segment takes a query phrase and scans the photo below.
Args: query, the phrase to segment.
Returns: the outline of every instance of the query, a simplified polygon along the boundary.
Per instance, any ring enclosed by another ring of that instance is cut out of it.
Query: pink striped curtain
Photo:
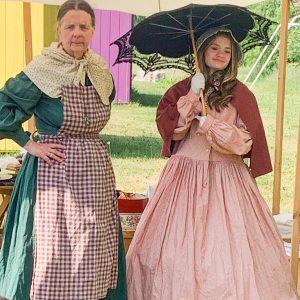
[[[132,16],[131,14],[113,11],[95,10],[96,20],[96,27],[94,36],[91,44],[91,48],[105,59],[108,63],[115,82],[116,92],[115,103],[128,103],[130,99],[131,81],[131,63],[123,63],[112,66],[117,56],[118,49],[116,45],[110,46],[110,43],[114,41],[132,28]]]

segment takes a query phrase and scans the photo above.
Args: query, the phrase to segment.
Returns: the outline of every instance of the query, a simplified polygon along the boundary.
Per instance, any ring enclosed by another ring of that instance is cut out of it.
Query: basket
[[[136,193],[131,193],[119,192],[118,203],[119,214],[122,227],[125,249],[127,253],[127,251],[132,239],[137,226],[140,220],[142,214],[148,202],[148,198],[145,195]]]

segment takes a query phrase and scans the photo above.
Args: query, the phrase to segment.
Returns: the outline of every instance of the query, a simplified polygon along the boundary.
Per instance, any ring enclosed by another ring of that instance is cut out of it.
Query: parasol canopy
[[[232,5],[203,5],[191,4],[184,7],[174,10],[157,13],[145,19],[124,35],[111,44],[119,46],[119,53],[115,63],[128,62],[135,62],[146,72],[167,68],[176,68],[181,69],[189,73],[193,73],[194,65],[193,51],[191,35],[191,28],[196,39],[209,29],[216,27],[223,27],[231,30],[236,41],[239,42],[244,52],[256,46],[263,46],[269,43],[268,31],[273,22],[266,18],[256,14],[243,7]]]

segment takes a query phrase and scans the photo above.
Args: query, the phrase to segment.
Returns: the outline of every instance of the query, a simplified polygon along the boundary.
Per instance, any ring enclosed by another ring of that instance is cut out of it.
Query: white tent
[[[283,124],[285,91],[286,68],[287,48],[288,24],[291,0],[281,0],[281,22],[280,43],[279,56],[278,79],[277,113],[276,122],[275,152],[274,171],[273,200],[273,214],[279,214],[280,210],[281,173],[282,155]],[[259,0],[237,0],[233,1],[227,0],[190,0],[186,1],[182,0],[87,0],[95,9],[116,10],[143,16],[147,16],[160,11],[175,9],[187,5],[191,2],[195,4],[232,4],[242,6],[246,6],[263,1]],[[292,267],[294,280],[297,284],[298,272],[298,245],[300,241],[300,195],[299,186],[296,185],[295,192],[294,219],[294,231],[292,255]],[[23,2],[24,12],[25,44],[26,42],[26,62],[28,63],[32,58],[30,10],[30,2],[34,2],[47,4],[58,5],[62,4],[64,0],[10,0]],[[296,172],[296,180],[300,178],[300,168],[299,164],[300,148],[300,136],[298,142],[298,160]]]
[[[281,9],[282,7],[281,31],[280,36],[279,63],[278,86],[277,108],[276,129],[275,150],[274,173],[273,200],[273,214],[278,214],[280,210],[281,171],[282,153],[283,122],[284,110],[285,86],[287,47],[288,23],[290,6],[291,0],[282,0]],[[263,1],[259,0],[187,0],[189,1],[183,0],[86,0],[90,2],[93,7],[97,9],[116,10],[139,15],[147,16],[153,13],[165,10],[175,9],[182,6],[190,4],[191,1],[196,4],[232,4],[241,6],[245,6]],[[27,64],[32,58],[32,54],[31,31],[30,2],[37,2],[47,4],[58,5],[62,4],[65,0],[11,0],[16,1],[23,2],[24,12],[24,19],[25,41],[26,46],[25,51]]]
[[[278,214],[280,210],[281,171],[282,155],[283,120],[284,112],[285,85],[286,69],[287,45],[288,23],[291,0],[282,0],[281,5],[282,12],[280,40],[279,59],[278,89],[277,106],[276,130],[275,149],[274,174],[273,199],[273,214]],[[263,1],[259,0],[236,0],[234,1],[228,0],[146,0],[86,0],[90,2],[93,7],[97,9],[116,10],[139,15],[147,16],[153,13],[165,10],[175,9],[182,6],[190,4],[191,1],[196,4],[208,4],[212,5],[217,4],[232,4],[241,6],[245,6]],[[32,58],[30,4],[30,2],[37,2],[47,4],[58,5],[62,4],[65,0],[11,0],[16,1],[23,2],[24,12],[24,21],[26,52],[25,50],[27,64]]]
[[[259,2],[262,0],[234,0],[236,1],[228,0],[168,0],[104,0],[87,0],[95,9],[114,10],[120,11],[143,16],[148,16],[157,12],[162,11],[175,9],[189,4],[191,3],[198,4],[214,5],[215,4],[232,4],[241,6],[245,6]],[[48,4],[53,5],[60,5],[66,1],[62,0],[26,0],[23,2],[32,2]],[[21,1],[19,0],[12,0],[15,1]]]

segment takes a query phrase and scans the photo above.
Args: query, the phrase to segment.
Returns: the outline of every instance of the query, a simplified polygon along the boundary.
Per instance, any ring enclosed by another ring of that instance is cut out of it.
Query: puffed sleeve
[[[205,121],[202,126],[201,125],[197,131],[197,134],[205,134],[207,138],[213,149],[221,153],[228,154],[232,154],[243,155],[248,153],[251,149],[253,141],[250,134],[247,130],[246,127],[238,115],[235,125],[224,122],[214,118],[208,114]]]
[[[42,93],[22,71],[21,73],[14,78],[9,79],[0,91],[0,139],[7,138],[12,139],[21,146],[23,146],[28,142],[29,138],[28,134],[22,129],[22,123],[28,120],[32,115],[36,105],[40,98]]]
[[[180,115],[179,117],[178,124],[174,131],[173,136],[173,140],[180,140],[184,138],[190,127],[192,122],[197,114],[198,116],[201,111],[201,104],[199,100],[199,97],[197,96],[190,90],[187,95],[180,97],[180,98],[177,103],[177,109]]]

